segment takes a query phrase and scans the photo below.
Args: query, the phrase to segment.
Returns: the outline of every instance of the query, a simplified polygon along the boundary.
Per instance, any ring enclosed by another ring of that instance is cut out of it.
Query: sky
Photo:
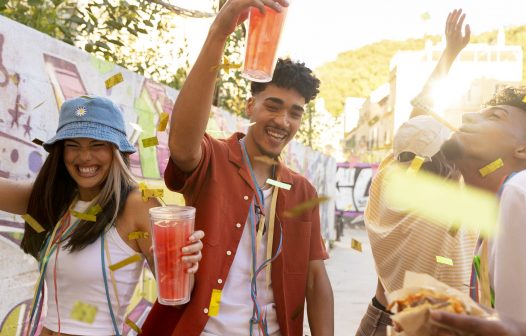
[[[303,61],[309,66],[313,68],[335,59],[339,53],[360,47],[364,45],[385,39],[404,39],[412,37],[421,37],[424,33],[433,34],[443,34],[445,21],[450,10],[461,7],[467,14],[466,22],[470,24],[472,32],[476,34],[499,28],[526,24],[526,0],[367,0],[363,1],[351,0],[288,0],[291,4],[278,53],[281,56],[287,55],[295,59]],[[195,54],[201,46],[211,21],[202,19],[188,25],[195,33],[194,37],[189,36],[191,54]],[[169,0],[173,4],[188,8],[206,11],[211,11],[213,0]],[[421,19],[422,13],[429,13],[430,19],[426,22]]]

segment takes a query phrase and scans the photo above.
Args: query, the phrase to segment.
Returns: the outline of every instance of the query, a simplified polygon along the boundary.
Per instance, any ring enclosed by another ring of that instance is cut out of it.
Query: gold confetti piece
[[[278,181],[268,178],[266,181],[266,183],[286,190],[290,190],[292,185]]]
[[[169,114],[165,112],[164,112],[162,113],[161,113],[159,122],[158,127],[158,131],[163,132],[161,131],[165,131],[169,120]]]
[[[128,234],[128,240],[146,239],[149,238],[149,233],[147,232],[136,231]]]
[[[291,218],[292,217],[296,217],[300,215],[306,211],[316,206],[317,205],[327,201],[330,200],[330,197],[321,195],[323,196],[321,196],[317,197],[302,203],[289,210],[284,212],[284,216],[287,217]]]
[[[128,265],[132,263],[141,261],[141,255],[139,254],[134,254],[134,255],[127,258],[121,261],[109,266],[109,268],[111,271],[115,271]]]
[[[351,248],[360,252],[362,252],[362,243],[359,241],[353,238],[351,241]]]
[[[149,147],[156,146],[159,144],[156,136],[153,137],[147,138],[146,138],[142,140],[143,147],[145,148]]]
[[[141,189],[142,197],[143,201],[145,201],[145,202],[150,198],[156,198],[156,197],[160,198],[164,196],[164,189]]]
[[[131,320],[128,318],[126,318],[125,322],[130,328],[136,332],[138,333],[136,334],[140,334],[142,333],[142,329]]]
[[[212,292],[209,308],[208,313],[209,316],[217,316],[219,312],[221,297],[222,291],[218,289],[213,289]]]
[[[35,138],[32,140],[32,144],[33,143],[37,145],[42,146],[44,142],[41,140],[37,138]]]
[[[452,259],[440,256],[436,256],[436,259],[437,263],[453,266],[453,261]]]
[[[410,165],[407,171],[409,173],[417,173],[420,169],[423,163],[425,162],[425,158],[424,158],[420,156],[415,156]]]
[[[18,85],[20,82],[20,77],[16,72],[14,75],[10,75],[9,77],[11,81],[12,81],[14,85],[18,86]]]
[[[46,230],[29,214],[25,214],[21,216],[33,229],[34,230],[38,233],[44,232]]]
[[[46,101],[45,100],[43,101],[35,106],[34,108],[33,106],[33,110],[35,110],[44,104]]]
[[[80,301],[76,301],[71,312],[71,313],[70,317],[75,320],[90,324],[94,322],[96,314],[97,314],[97,307]]]
[[[102,211],[102,207],[98,204],[94,205],[95,206],[90,207],[86,213],[91,215],[95,215],[95,216],[101,212]]]
[[[494,172],[500,168],[504,166],[503,160],[500,158],[496,160],[480,169],[479,170],[480,175],[483,177],[484,177]]]
[[[94,99],[94,97],[87,95],[83,95],[79,97],[82,98],[90,100]]]
[[[455,237],[458,232],[459,228],[460,230],[460,225],[456,224],[453,224],[448,231],[448,234],[453,237]]]
[[[224,57],[223,59],[223,63],[212,67],[211,68],[210,70],[211,72],[219,69],[223,69],[225,72],[229,72],[232,69],[236,69],[241,67],[241,64],[234,63],[230,63],[230,62],[227,57]]]
[[[142,182],[139,183],[139,188],[140,190],[147,189],[148,189],[148,187],[146,183]]]
[[[468,186],[464,186],[462,190],[457,183],[443,179],[425,171],[421,171],[417,174],[406,174],[404,170],[399,168],[392,168],[386,175],[384,184],[386,201],[389,207],[411,211],[424,218],[449,227],[453,224],[471,229],[476,232],[480,231],[485,236],[491,235],[494,231],[498,215],[498,202],[495,195],[486,191]]]
[[[277,165],[279,162],[276,160],[267,156],[257,156],[253,158],[255,159],[253,160],[261,162],[271,165]]]
[[[526,94],[522,100],[522,102],[526,103]]]
[[[92,214],[86,213],[82,213],[72,210],[70,212],[72,216],[73,216],[79,219],[88,221],[92,222],[96,222],[96,216]]]
[[[122,73],[117,73],[106,80],[105,83],[106,89],[109,89],[122,82],[123,82],[123,77]]]

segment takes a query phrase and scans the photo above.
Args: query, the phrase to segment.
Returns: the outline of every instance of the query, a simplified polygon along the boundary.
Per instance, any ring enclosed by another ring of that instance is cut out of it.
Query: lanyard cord
[[[273,261],[274,261],[281,252],[282,240],[283,239],[281,223],[280,224],[280,237],[278,247],[274,256],[265,260],[258,268],[257,265],[257,251],[258,241],[256,237],[256,216],[259,215],[255,213],[256,200],[253,198],[250,204],[249,214],[251,239],[252,261],[252,265],[251,294],[251,298],[253,302],[253,315],[250,321],[250,336],[253,336],[253,328],[254,324],[257,324],[260,331],[262,331],[265,336],[269,335],[267,328],[266,311],[262,312],[257,300],[257,277],[260,272]],[[261,205],[260,211],[264,216],[264,205],[265,201],[263,192],[259,186],[252,167],[244,141],[242,138],[240,142],[243,152],[245,161],[249,169],[257,194],[256,192],[257,199]],[[275,208],[277,197],[274,197],[271,206],[271,214],[275,213],[272,208]],[[267,249],[272,248],[272,245],[267,244]],[[277,188],[273,191],[277,195]],[[273,238],[269,237],[269,242],[271,242]],[[266,225],[263,221],[260,225]],[[275,171],[273,166],[273,176]]]
[[[261,206],[261,211],[264,211],[264,201],[265,203],[263,192],[261,188],[259,186],[252,167],[244,141],[244,139],[240,139],[241,148],[242,146],[245,162],[246,162],[250,172],[254,185],[256,188],[259,203]],[[273,173],[274,175],[274,170]]]
[[[116,319],[113,310],[109,293],[108,283],[107,279],[105,263],[105,255],[104,251],[105,241],[105,233],[104,230],[101,234],[101,259],[102,271],[105,289],[105,292],[108,305],[113,326],[116,333],[116,336],[120,336],[119,329],[118,330]]]
[[[31,323],[34,322],[33,327],[34,328],[28,327],[26,335],[35,335],[43,305],[44,280],[47,267],[50,257],[55,251],[57,248],[58,243],[64,235],[69,235],[80,221],[78,218],[71,226],[70,223],[70,213],[68,209],[66,214],[62,217],[46,240],[44,245],[40,252],[41,258],[39,265],[39,269],[40,273],[33,299],[30,317],[28,326],[31,326]],[[63,225],[65,221],[68,221],[68,227]],[[34,319],[36,311],[37,315],[37,319]],[[60,231],[59,235],[57,237],[57,231]]]

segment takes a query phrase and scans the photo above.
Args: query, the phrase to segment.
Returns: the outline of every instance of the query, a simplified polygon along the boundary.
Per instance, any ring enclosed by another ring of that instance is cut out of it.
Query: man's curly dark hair
[[[305,99],[306,104],[307,103],[316,97],[319,91],[320,80],[313,74],[312,70],[305,66],[305,63],[295,62],[288,58],[284,59],[278,59],[273,75],[272,81],[267,83],[251,82],[251,93],[254,95],[264,90],[269,84],[273,84],[281,88],[297,90]]]
[[[484,105],[485,107],[501,105],[507,105],[516,107],[521,109],[526,112],[526,103],[525,99],[526,95],[526,86],[519,87],[507,87],[503,89],[498,92],[488,101]]]

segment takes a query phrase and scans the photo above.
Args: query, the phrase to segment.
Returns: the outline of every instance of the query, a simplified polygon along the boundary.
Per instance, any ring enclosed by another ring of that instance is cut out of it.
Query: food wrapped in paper
[[[404,331],[395,335],[416,336],[426,336],[431,335],[431,331],[434,323],[430,319],[430,310],[440,310],[453,313],[484,317],[491,316],[476,303],[466,294],[439,281],[427,274],[422,274],[408,271],[405,275],[403,288],[388,294],[387,297],[389,304],[388,309],[394,313],[392,320],[398,324]]]

